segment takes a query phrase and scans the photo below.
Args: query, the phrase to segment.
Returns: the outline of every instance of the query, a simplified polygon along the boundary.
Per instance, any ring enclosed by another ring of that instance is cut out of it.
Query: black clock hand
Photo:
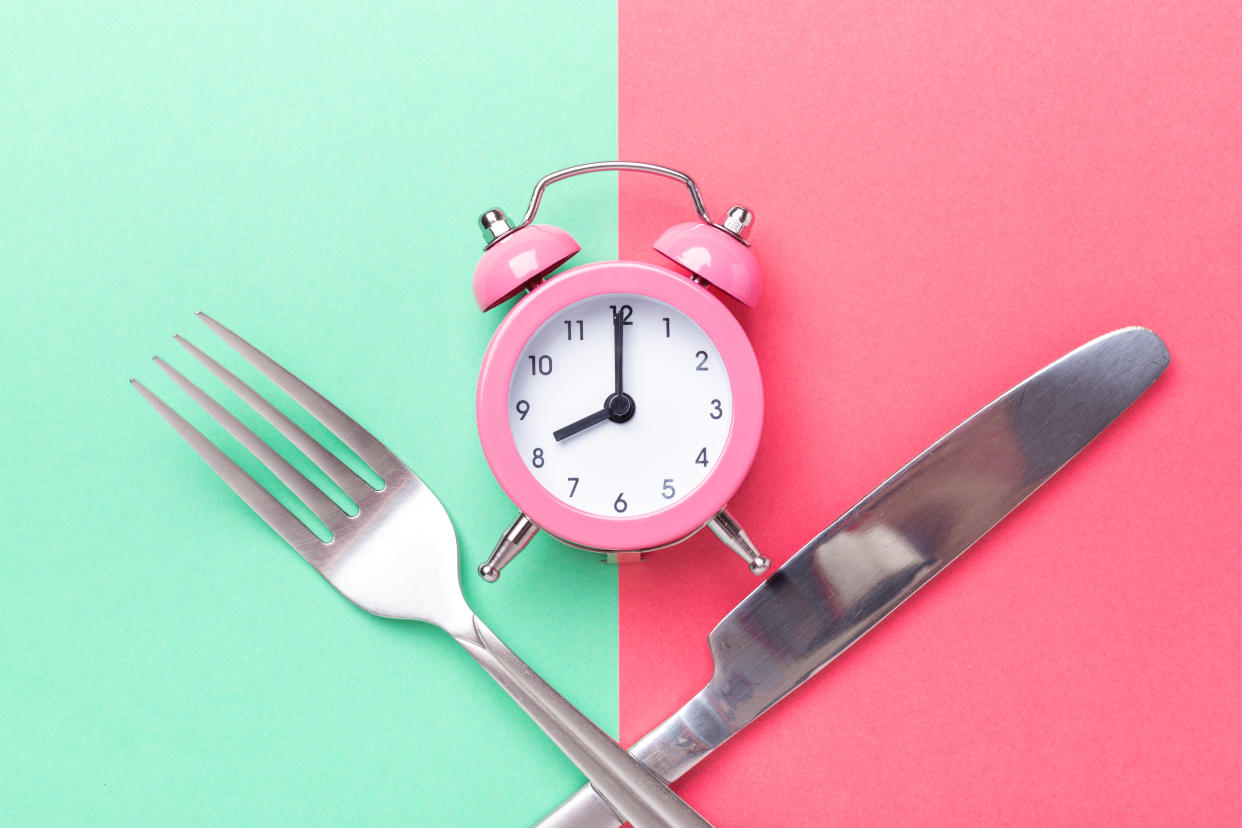
[[[610,416],[610,409],[606,407],[603,409],[595,412],[571,424],[553,432],[554,439],[559,442],[594,425],[608,420]]]
[[[614,358],[615,380],[615,395],[620,396],[623,392],[622,386],[623,344],[623,333],[625,322],[620,308],[614,314],[613,324],[614,328]]]

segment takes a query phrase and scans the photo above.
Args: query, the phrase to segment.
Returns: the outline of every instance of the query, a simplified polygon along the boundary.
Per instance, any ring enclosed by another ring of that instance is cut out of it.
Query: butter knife
[[[1169,363],[1169,352],[1158,336],[1144,328],[1125,328],[1095,339],[1041,370],[957,426],[820,533],[731,611],[708,636],[715,672],[703,691],[632,747],[630,752],[669,783],[677,779],[712,751],[825,666],[963,552],[1063,466],[1154,383]],[[616,828],[622,823],[588,784],[540,822],[537,828]]]

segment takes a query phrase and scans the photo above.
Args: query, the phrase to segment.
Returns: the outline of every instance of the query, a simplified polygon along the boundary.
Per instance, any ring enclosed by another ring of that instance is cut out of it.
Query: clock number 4
[[[706,451],[705,447],[700,450],[694,462],[705,467],[708,465],[708,461]]]

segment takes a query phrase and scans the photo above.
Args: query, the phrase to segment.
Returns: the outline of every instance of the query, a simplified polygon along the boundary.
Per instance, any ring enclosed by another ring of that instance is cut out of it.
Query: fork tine
[[[288,543],[308,559],[314,557],[314,550],[325,545],[264,488],[162,400],[135,379],[130,382],[157,411],[243,500]]]
[[[295,494],[332,531],[345,514],[341,508],[264,441],[226,409],[165,361],[157,356],[153,360],[163,370],[218,423],[247,448]]]
[[[202,364],[270,423],[316,465],[356,503],[375,491],[353,471],[300,427],[234,374],[180,335],[173,337]]]
[[[402,463],[380,442],[351,418],[313,389],[238,335],[200,310],[196,315],[252,364],[299,403],[352,450],[384,480],[404,468]]]

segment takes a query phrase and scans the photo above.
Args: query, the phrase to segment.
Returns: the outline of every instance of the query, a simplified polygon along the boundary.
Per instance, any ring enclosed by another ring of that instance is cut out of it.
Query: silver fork
[[[457,539],[446,511],[432,491],[382,443],[317,392],[227,328],[200,311],[199,318],[341,440],[384,481],[383,489],[375,490],[344,463],[231,372],[179,335],[175,339],[209,370],[286,437],[354,501],[359,511],[352,517],[228,411],[158,356],[154,361],[211,416],[279,478],[333,534],[329,541],[322,541],[272,495],[209,440],[136,379],[130,382],[247,504],[351,602],[373,615],[430,622],[450,633],[515,700],[579,768],[618,814],[636,826],[711,826],[657,776],[614,741],[534,673],[481,622],[466,603],[459,584]]]

